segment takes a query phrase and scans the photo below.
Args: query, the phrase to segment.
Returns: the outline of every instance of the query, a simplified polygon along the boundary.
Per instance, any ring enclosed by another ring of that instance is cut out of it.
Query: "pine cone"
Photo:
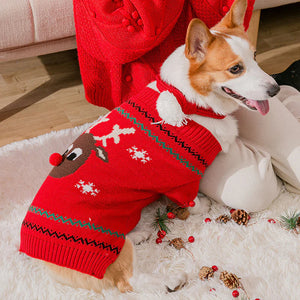
[[[181,248],[185,248],[184,243],[184,241],[180,238],[176,238],[172,239],[169,243],[169,245],[174,247],[178,250],[183,249]]]
[[[227,215],[223,215],[219,216],[216,220],[218,222],[222,223],[226,223],[231,220],[231,217]]]
[[[231,289],[238,288],[242,287],[241,286],[239,279],[236,275],[232,273],[228,273],[227,271],[223,271],[220,275],[220,279],[225,285],[227,287]]]
[[[189,208],[184,208],[180,207],[174,203],[173,203],[167,206],[167,212],[171,212],[175,214],[175,216],[181,220],[185,220],[189,217],[190,213],[188,209]]]
[[[180,220],[185,220],[190,216],[190,212],[189,212],[188,208],[179,208],[175,214]]]
[[[199,273],[199,278],[202,280],[208,279],[214,276],[214,270],[210,267],[203,266],[200,270]]]
[[[249,215],[246,211],[239,209],[235,210],[231,215],[231,217],[237,224],[242,225],[240,224],[246,225],[247,225],[247,224],[249,220]]]

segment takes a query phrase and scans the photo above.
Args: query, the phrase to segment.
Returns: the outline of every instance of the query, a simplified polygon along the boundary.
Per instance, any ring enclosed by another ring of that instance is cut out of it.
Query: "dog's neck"
[[[221,119],[225,118],[225,115],[221,115],[216,113],[209,107],[210,108],[205,108],[187,100],[183,93],[178,89],[172,85],[170,85],[161,79],[160,76],[157,76],[156,81],[156,86],[160,93],[167,91],[171,93],[176,99],[181,108],[182,112],[186,115],[191,115],[191,114],[203,116],[212,118],[217,119]]]
[[[226,99],[223,95],[215,93],[216,92],[212,91],[206,96],[199,94],[191,85],[189,78],[189,74],[190,62],[186,57],[184,53],[185,49],[185,45],[182,45],[173,52],[166,60],[163,64],[161,68],[160,75],[163,81],[175,87],[182,92],[188,101],[195,104],[200,107],[206,108],[210,108],[216,113],[220,115],[227,115],[237,110],[237,105],[231,105]]]

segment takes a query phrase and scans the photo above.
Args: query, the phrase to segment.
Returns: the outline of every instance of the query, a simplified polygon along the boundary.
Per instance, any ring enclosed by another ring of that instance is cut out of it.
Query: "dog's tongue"
[[[247,100],[247,105],[252,106],[250,107],[255,107],[262,115],[266,115],[269,111],[269,104],[268,100],[257,101],[253,100]]]

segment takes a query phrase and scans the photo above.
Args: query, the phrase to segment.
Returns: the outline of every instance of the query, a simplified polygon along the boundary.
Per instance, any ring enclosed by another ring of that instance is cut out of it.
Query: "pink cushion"
[[[73,7],[72,0],[30,0],[31,5],[33,14],[35,34],[35,41],[38,42],[45,41],[67,37],[75,34],[74,20],[73,13]]]
[[[8,1],[2,1],[0,13],[0,50],[28,45],[41,42],[59,39],[75,35],[75,31],[73,17],[73,11],[72,0],[12,0]]]
[[[34,42],[33,31],[33,27],[32,14],[29,2],[25,0],[17,1],[19,0],[13,0],[9,1],[2,1],[1,5],[0,14],[0,49],[15,47]]]

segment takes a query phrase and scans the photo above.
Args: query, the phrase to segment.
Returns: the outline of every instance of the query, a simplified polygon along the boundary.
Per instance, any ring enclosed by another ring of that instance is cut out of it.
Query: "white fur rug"
[[[204,219],[208,217],[213,220],[220,215],[228,212],[228,208],[213,202],[210,212],[203,216],[193,215],[185,221],[175,220],[170,227],[171,231],[170,238],[181,237],[186,240],[192,234],[195,238],[195,243],[186,243],[186,248],[192,252],[195,257],[195,261],[189,252],[183,249],[179,251],[165,243],[159,245],[155,244],[156,232],[152,230],[153,234],[149,240],[136,246],[136,272],[132,281],[135,291],[129,294],[121,295],[117,289],[106,290],[102,294],[61,285],[51,278],[42,264],[18,252],[20,226],[30,203],[51,168],[47,158],[54,152],[63,153],[67,147],[88,125],[82,127],[52,133],[29,140],[14,143],[0,148],[0,299],[131,299],[187,299],[222,300],[233,299],[231,290],[224,286],[219,279],[220,271],[216,273],[214,278],[202,282],[197,275],[201,267],[217,265],[219,269],[234,273],[240,278],[251,299],[272,300],[288,299],[293,300],[300,299],[300,236],[282,229],[278,224],[270,224],[267,218],[278,218],[287,211],[300,210],[300,197],[284,191],[268,210],[253,215],[247,227],[238,225],[232,222],[221,224],[215,222],[205,223]],[[142,220],[147,228],[152,223],[157,207],[164,207],[164,203],[158,201],[144,210]],[[187,284],[175,293],[167,293],[165,285],[177,278],[187,278]],[[241,290],[239,299],[246,299]]]

